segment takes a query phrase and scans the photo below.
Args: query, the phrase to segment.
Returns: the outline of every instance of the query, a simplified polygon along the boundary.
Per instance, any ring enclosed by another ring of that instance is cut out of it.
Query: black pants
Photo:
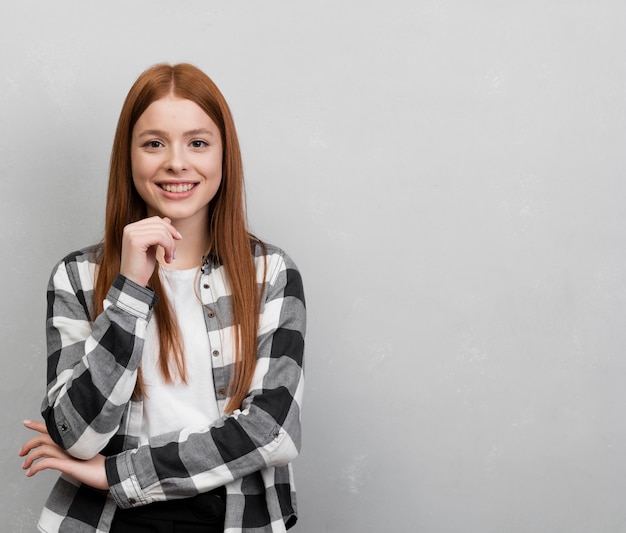
[[[221,487],[210,492],[202,494],[192,498],[159,502],[130,509],[117,509],[110,533],[223,533],[224,529],[225,503],[225,488]]]

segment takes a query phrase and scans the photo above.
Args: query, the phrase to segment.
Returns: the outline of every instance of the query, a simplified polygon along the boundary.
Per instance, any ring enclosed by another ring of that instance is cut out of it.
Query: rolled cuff
[[[152,309],[159,299],[156,295],[150,288],[142,286],[136,283],[122,275],[118,274],[114,280],[109,290],[105,303],[105,307],[109,304],[113,304],[134,316],[141,319],[147,320],[151,317]]]
[[[110,492],[118,507],[124,509],[145,505],[151,502],[144,493],[134,473],[131,457],[131,452],[123,452],[115,456],[105,458],[105,469]]]

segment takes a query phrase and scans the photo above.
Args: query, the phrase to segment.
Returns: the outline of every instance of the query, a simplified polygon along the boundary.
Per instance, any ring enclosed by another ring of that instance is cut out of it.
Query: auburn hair
[[[235,328],[235,341],[236,363],[229,390],[230,399],[226,407],[227,413],[238,409],[249,390],[256,363],[257,342],[260,302],[252,246],[256,240],[249,232],[247,227],[242,157],[233,119],[226,101],[214,82],[203,72],[193,65],[184,63],[176,65],[158,64],[143,72],[132,86],[122,107],[115,134],[111,156],[103,242],[94,294],[94,306],[96,315],[102,312],[104,300],[113,281],[120,270],[123,231],[125,226],[146,217],[147,211],[146,205],[135,189],[132,178],[130,148],[133,129],[138,119],[151,103],[168,95],[190,100],[203,109],[219,129],[223,145],[222,176],[220,187],[209,205],[210,252],[223,266],[232,294],[232,322]],[[158,275],[156,267],[148,283],[159,299],[152,315],[157,324],[160,348],[159,367],[166,381],[171,382],[173,378],[170,368],[172,362],[184,382],[186,378],[183,349],[179,327]],[[136,390],[142,392],[141,371]]]

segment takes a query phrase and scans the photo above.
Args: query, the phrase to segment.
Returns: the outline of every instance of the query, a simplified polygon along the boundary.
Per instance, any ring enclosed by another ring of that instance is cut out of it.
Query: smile
[[[159,187],[168,192],[175,193],[188,192],[197,185],[193,183],[185,183],[183,184],[159,184]]]

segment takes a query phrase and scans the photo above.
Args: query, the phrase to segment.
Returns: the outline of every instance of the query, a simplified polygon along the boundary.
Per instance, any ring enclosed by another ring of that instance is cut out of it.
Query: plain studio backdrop
[[[45,290],[53,264],[67,253],[101,239],[109,155],[117,117],[127,90],[142,70],[157,62],[193,62],[213,77],[232,107],[243,147],[251,228],[261,237],[286,249],[303,271],[309,313],[303,450],[295,465],[300,517],[296,533],[379,533],[626,532],[626,452],[626,247],[626,4],[621,0],[507,0],[281,1],[145,0],[104,2],[29,0],[3,3],[0,12],[0,162],[2,230],[1,309],[2,532],[31,532],[56,473],[25,479],[16,451],[28,436],[21,420],[38,417],[45,386]]]

